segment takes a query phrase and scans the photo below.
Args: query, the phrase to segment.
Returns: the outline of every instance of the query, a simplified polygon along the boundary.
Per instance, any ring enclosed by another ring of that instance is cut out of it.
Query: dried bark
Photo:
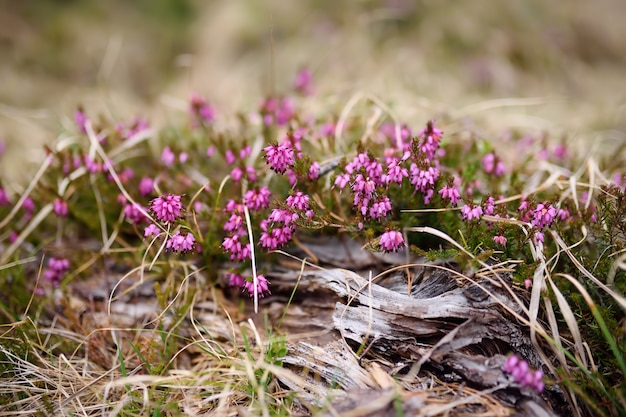
[[[316,329],[331,328],[339,340],[318,347],[304,341],[291,344],[284,362],[287,367],[307,371],[311,386],[333,385],[351,393],[347,396],[337,392],[330,406],[336,411],[356,410],[364,402],[354,399],[371,397],[371,390],[377,390],[385,398],[388,391],[367,376],[367,363],[373,361],[384,365],[385,371],[401,380],[405,390],[396,391],[388,400],[375,402],[353,415],[394,415],[393,402],[398,395],[424,387],[426,381],[432,384],[433,379],[427,375],[434,374],[441,383],[454,383],[480,390],[486,390],[504,406],[514,407],[519,401],[518,415],[524,415],[533,410],[547,416],[555,414],[537,393],[511,386],[510,379],[501,369],[509,351],[520,352],[533,367],[541,367],[541,361],[522,325],[517,322],[511,312],[521,313],[521,308],[509,292],[511,277],[506,274],[485,274],[471,277],[471,281],[439,264],[424,265],[414,270],[411,288],[402,273],[392,274],[373,282],[354,272],[341,269],[293,271],[275,271],[269,274],[275,292],[291,291],[299,279],[298,293],[301,302],[319,303],[315,323]],[[402,406],[409,415],[425,414],[424,400]],[[311,331],[305,314],[299,317],[302,331]],[[308,398],[315,404],[329,406],[327,402]],[[325,327],[322,317],[330,322]],[[290,328],[290,335],[298,329]]]

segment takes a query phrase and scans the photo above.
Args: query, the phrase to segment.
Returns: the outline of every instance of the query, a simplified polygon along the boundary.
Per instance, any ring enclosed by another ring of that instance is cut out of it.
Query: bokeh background
[[[90,115],[101,114],[122,122],[143,114],[156,126],[167,124],[184,112],[186,99],[193,90],[211,100],[223,116],[252,111],[263,96],[275,92],[288,92],[295,72],[304,65],[313,71],[318,98],[308,98],[311,108],[337,110],[359,91],[374,95],[390,105],[402,120],[418,127],[426,120],[443,114],[472,115],[484,112],[494,123],[560,127],[572,137],[583,132],[609,132],[614,141],[624,141],[626,126],[626,4],[623,0],[571,1],[513,0],[509,1],[393,0],[208,1],[192,0],[41,0],[24,2],[0,0],[0,137],[7,147],[0,161],[0,178],[17,193],[43,156],[43,143],[52,143],[65,128],[71,127],[73,111],[82,104]],[[512,113],[506,104],[516,104]]]

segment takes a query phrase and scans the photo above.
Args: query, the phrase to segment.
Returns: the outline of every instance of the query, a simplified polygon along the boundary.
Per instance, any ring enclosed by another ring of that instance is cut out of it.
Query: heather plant
[[[188,286],[229,286],[253,299],[255,312],[260,298],[271,295],[270,268],[275,260],[304,234],[346,235],[361,242],[368,250],[452,260],[463,270],[474,270],[500,263],[507,264],[515,279],[509,291],[518,298],[531,337],[546,358],[545,368],[531,371],[526,361],[513,351],[503,368],[517,385],[540,392],[562,384],[572,408],[578,411],[604,401],[605,415],[623,415],[626,411],[623,394],[625,369],[623,328],[626,282],[623,271],[625,198],[622,172],[604,172],[591,158],[581,162],[563,143],[552,152],[538,148],[537,132],[510,131],[507,146],[526,160],[508,155],[496,132],[491,138],[455,126],[456,121],[443,117],[436,121],[427,115],[414,126],[398,122],[392,112],[375,98],[363,99],[362,113],[309,114],[300,108],[297,95],[271,96],[261,101],[257,109],[240,116],[241,125],[230,131],[219,126],[220,111],[198,94],[192,94],[180,124],[155,131],[143,117],[120,122],[97,117],[80,107],[74,115],[74,123],[50,149],[38,175],[20,196],[0,187],[0,269],[5,323],[17,318],[8,312],[35,309],[42,315],[57,294],[65,292],[73,282],[115,267],[125,274],[110,292],[109,305],[115,302],[116,289],[132,272],[153,280],[162,311],[173,311],[174,321],[185,318],[195,291]],[[170,364],[164,358],[176,352],[179,341],[164,329],[162,313],[156,323],[163,352],[157,365],[151,362],[147,348],[130,344],[152,374],[163,374]],[[259,360],[246,390],[269,391],[268,368],[280,365],[277,356]],[[313,95],[311,73],[302,69],[293,85],[299,95]],[[369,112],[383,108],[388,114],[372,121]],[[33,293],[34,305],[24,304],[24,293]],[[188,290],[178,298],[183,283]]]

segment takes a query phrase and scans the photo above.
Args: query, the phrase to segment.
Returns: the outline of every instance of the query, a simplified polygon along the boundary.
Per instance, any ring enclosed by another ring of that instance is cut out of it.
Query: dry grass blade
[[[570,330],[574,343],[577,359],[580,360],[584,367],[588,369],[589,363],[587,357],[587,353],[583,345],[583,341],[581,333],[572,309],[560,290],[548,274],[547,279],[551,288],[555,295],[561,314],[566,322],[569,330]]]

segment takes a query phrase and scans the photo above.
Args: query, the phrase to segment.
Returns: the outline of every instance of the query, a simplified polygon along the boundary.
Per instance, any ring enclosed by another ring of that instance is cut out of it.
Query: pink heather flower
[[[283,174],[288,168],[292,167],[295,161],[293,147],[288,143],[284,143],[280,145],[271,145],[264,148],[266,162],[269,164],[271,169],[279,173]]]
[[[0,206],[6,206],[11,205],[11,203],[7,194],[4,188],[0,187]]]
[[[434,194],[434,190],[433,189],[429,189],[424,192],[423,193],[424,205],[428,205],[430,202]]]
[[[124,208],[124,216],[132,223],[138,224],[146,220],[145,216],[139,209],[140,206],[136,203],[134,204],[126,204]],[[145,211],[145,208],[141,208]]]
[[[309,196],[305,194],[298,190],[295,195],[291,195],[287,197],[286,202],[287,205],[292,208],[305,211],[309,209]]]
[[[382,248],[386,251],[397,251],[400,247],[404,246],[404,239],[401,232],[394,230],[389,230],[381,235],[380,240],[380,244]]]
[[[69,272],[70,265],[69,260],[62,258],[57,258],[51,257],[48,261],[48,267],[44,269],[43,273],[45,279],[55,287],[59,285],[63,277],[68,270]]]
[[[234,273],[229,273],[228,277],[229,279],[229,286],[239,287],[243,289],[245,287],[246,281],[241,275]]]
[[[476,180],[469,183],[466,188],[466,193],[471,196],[473,195],[475,189],[479,189],[480,187],[480,181]]]
[[[161,159],[163,163],[164,163],[166,167],[171,167],[175,161],[176,157],[176,156],[171,150],[169,146],[164,148],[161,155]]]
[[[222,246],[225,250],[225,251],[230,253],[230,259],[233,260],[242,261],[247,260],[251,258],[251,252],[250,243],[243,243],[239,241],[240,235],[234,234],[236,235],[228,236],[223,240]]]
[[[483,170],[487,173],[490,174],[494,172],[495,166],[495,156],[493,153],[489,153],[483,157],[481,162]]]
[[[127,167],[122,171],[118,173],[118,178],[122,184],[124,184],[128,183],[130,179],[134,178],[134,172],[131,168]],[[113,182],[114,182],[114,178],[110,172],[113,171],[113,167],[110,164],[106,163],[105,166],[105,170],[110,173],[107,176],[108,181]]]
[[[147,177],[143,177],[145,178],[142,178],[139,184],[139,191],[142,196],[146,196],[150,194],[154,189],[154,182],[151,178]]]
[[[500,160],[499,159],[496,163],[496,166],[494,171],[494,175],[497,177],[499,177],[505,174],[506,173],[506,169],[502,161]]]
[[[458,188],[455,186],[449,186],[447,185],[437,192],[442,195],[442,199],[449,199],[452,205],[456,205],[458,201],[460,198],[460,194]]]
[[[233,181],[238,182],[242,179],[243,175],[243,171],[240,167],[236,167],[231,171],[230,175],[233,180]]]
[[[498,177],[504,175],[506,171],[504,165],[500,159],[500,158],[496,157],[494,153],[489,153],[483,157],[482,162],[482,166],[484,171],[488,174],[492,174]]]
[[[358,174],[355,179],[352,185],[352,190],[356,193],[361,194],[367,197],[371,196],[375,192],[377,184],[375,180],[374,180],[369,177],[365,178],[362,174]]]
[[[371,158],[366,152],[362,152],[354,157],[352,161],[346,167],[346,172],[350,174],[360,171],[363,169],[365,170],[365,175],[370,178],[377,182],[381,182],[382,180],[383,168],[376,158]]]
[[[400,161],[396,158],[392,158],[388,161],[387,168],[387,173],[383,175],[382,180],[385,184],[389,184],[393,182],[400,184],[402,183],[403,179],[409,176],[408,170],[400,165]]]
[[[197,126],[201,124],[208,124],[215,120],[215,110],[212,106],[207,103],[205,99],[198,95],[192,92],[190,100],[190,111],[192,119],[192,126]]]
[[[86,133],[86,123],[89,119],[81,108],[74,113],[74,120],[76,125],[81,133]]]
[[[428,166],[424,169],[420,167],[415,163],[412,163],[410,167],[410,181],[412,185],[414,185],[416,191],[425,192],[429,189],[433,189],[435,182],[439,176],[439,170],[434,166]]]
[[[233,151],[229,149],[225,153],[225,159],[228,165],[232,165],[236,160],[236,157]]]
[[[294,223],[299,217],[298,213],[293,213],[287,210],[279,209],[273,209],[268,218],[268,221],[275,222],[280,222],[286,225],[290,225]]]
[[[181,164],[183,164],[188,161],[189,156],[190,155],[186,152],[181,152],[179,155],[179,160]]]
[[[295,226],[294,222],[300,217],[295,213],[290,213],[289,211],[280,209],[274,209],[267,219],[262,220],[260,224],[262,232],[260,239],[261,246],[269,250],[274,250],[288,243],[292,238],[295,231]]]
[[[118,175],[121,182],[123,183],[127,183],[130,179],[134,178],[134,172],[132,168],[128,167],[127,167]]]
[[[239,156],[241,160],[243,160],[249,156],[251,155],[252,150],[250,146],[248,145],[246,145],[240,149]]]
[[[493,241],[497,244],[504,247],[506,246],[507,240],[505,236],[501,235],[498,235],[493,237]]]
[[[183,236],[179,231],[176,234],[169,238],[166,244],[166,249],[171,249],[175,252],[182,252],[184,253],[192,251],[195,247],[195,238],[192,233],[188,233]]]
[[[150,128],[149,122],[143,117],[138,117],[133,121],[128,129],[126,129],[125,138],[128,139],[143,131],[144,131]]]
[[[392,210],[391,201],[386,195],[385,197],[376,202],[370,207],[369,212],[369,216],[374,219],[381,219],[387,216],[390,211]]]
[[[523,387],[531,388],[540,393],[544,390],[545,385],[542,380],[543,374],[541,370],[532,371],[526,361],[521,359],[515,355],[513,355],[508,357],[503,366],[503,371],[511,375],[515,381]]]
[[[553,153],[555,157],[559,159],[563,159],[567,157],[568,153],[568,150],[565,144],[558,144],[554,149]]]
[[[319,176],[320,170],[320,166],[318,162],[313,162],[310,167],[308,173],[308,177],[310,181],[317,179]]]
[[[232,232],[232,233],[242,235],[246,233],[244,228],[245,224],[243,216],[233,213],[223,227],[225,231]]]
[[[144,233],[144,237],[148,237],[153,235],[157,236],[160,232],[160,230],[155,224],[151,224],[145,228]]]
[[[293,82],[293,86],[294,90],[303,95],[307,96],[313,94],[314,88],[313,89],[312,75],[311,71],[307,68],[302,68],[297,74]]]
[[[335,180],[334,185],[338,187],[342,191],[345,187],[350,181],[350,174],[346,173],[343,174],[339,175],[338,175]]]
[[[103,169],[101,164],[98,163],[93,160],[88,156],[85,156],[84,159],[85,166],[88,172],[92,173],[93,174],[97,173],[102,172]]]
[[[518,206],[518,211],[526,211],[529,207],[529,202],[526,200],[525,200],[521,202],[519,208]]]
[[[263,297],[270,294],[269,287],[269,283],[263,274],[259,274],[257,277],[257,293],[259,297]],[[245,282],[245,289],[251,297],[254,295],[254,283],[253,279],[249,279],[251,280]]]
[[[467,204],[461,208],[462,216],[463,220],[470,221],[473,219],[480,219],[483,213],[482,207],[480,206],[473,206],[473,207]]]
[[[213,146],[209,146],[207,149],[206,156],[210,158],[211,157],[212,157],[215,152],[215,147]]]
[[[491,196],[486,200],[485,205],[484,214],[487,215],[493,215],[495,211],[495,199]]]
[[[146,119],[141,117],[136,117],[127,127],[125,124],[121,123],[116,126],[116,130],[122,138],[127,140],[134,136],[142,131],[149,129],[149,124]]]
[[[330,136],[334,134],[336,126],[335,124],[331,122],[332,123],[325,123],[320,129],[319,134],[322,136]]]
[[[271,193],[267,187],[263,187],[259,189],[248,190],[244,196],[244,204],[252,211],[256,211],[264,209],[268,207],[269,205]]]
[[[243,213],[244,211],[243,204],[237,203],[234,199],[230,199],[227,203],[224,210],[230,213]]]
[[[31,213],[34,211],[35,207],[34,201],[29,195],[24,201],[22,207],[26,212]]]
[[[258,178],[257,179],[257,175],[256,171],[253,166],[246,166],[245,169],[246,176],[249,181],[252,182],[256,182]]]
[[[528,278],[524,280],[524,285],[527,290],[532,286],[532,281]]]
[[[56,198],[53,203],[53,208],[56,215],[60,217],[66,217],[68,213],[68,207],[67,202],[66,202],[60,198]]]
[[[432,120],[427,123],[426,128],[419,133],[418,136],[419,138],[423,138],[423,140],[420,144],[420,151],[425,154],[426,158],[430,160],[434,159],[436,153],[440,145],[440,143],[443,133],[441,130],[434,127],[436,121]]]
[[[169,194],[155,198],[151,202],[151,209],[159,221],[166,222],[172,222],[177,218],[182,216],[182,210],[181,195]]]
[[[261,104],[261,113],[263,116],[264,124],[269,126],[275,123],[278,125],[284,125],[295,116],[293,104],[288,98],[277,99],[279,98],[268,98]]]
[[[545,240],[545,236],[544,233],[540,232],[536,232],[533,237],[533,240],[536,245],[539,245],[539,243],[543,244]]]
[[[570,212],[566,209],[559,209],[557,212],[557,217],[558,215],[559,219],[563,221],[568,219],[570,216]]]
[[[545,203],[539,203],[533,213],[533,218],[531,224],[539,229],[543,229],[545,227],[550,225],[555,219],[557,215],[557,210],[551,203],[548,207]]]

